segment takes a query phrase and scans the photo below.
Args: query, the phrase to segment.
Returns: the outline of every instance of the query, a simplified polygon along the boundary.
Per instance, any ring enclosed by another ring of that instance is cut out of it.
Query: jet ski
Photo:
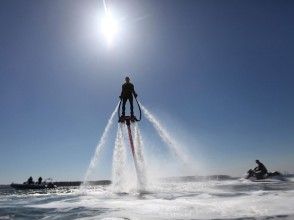
[[[278,171],[270,172],[269,172],[262,176],[258,175],[257,176],[253,169],[249,169],[245,177],[247,179],[256,182],[269,182],[277,180],[284,181],[286,180],[285,176],[279,172]]]

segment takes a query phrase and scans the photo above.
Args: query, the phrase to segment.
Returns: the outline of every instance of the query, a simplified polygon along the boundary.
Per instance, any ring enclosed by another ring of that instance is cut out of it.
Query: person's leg
[[[133,96],[132,96],[130,97],[129,98],[130,106],[131,116],[134,116],[133,107]]]
[[[125,107],[127,100],[127,98],[123,98],[122,109],[122,116],[125,116]]]

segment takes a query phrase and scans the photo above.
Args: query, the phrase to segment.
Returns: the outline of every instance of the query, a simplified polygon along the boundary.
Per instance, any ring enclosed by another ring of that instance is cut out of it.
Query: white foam
[[[266,216],[289,215],[293,215],[294,194],[294,190],[268,190],[270,191],[258,190],[252,191],[257,184],[252,184],[252,188],[242,193],[229,186],[234,186],[232,181],[212,181],[210,182],[159,183],[151,190],[150,194],[139,194],[135,192],[123,195],[119,195],[111,192],[110,188],[107,187],[103,188],[99,187],[86,195],[82,195],[80,200],[78,196],[66,198],[61,198],[61,200],[43,204],[33,205],[33,207],[46,208],[71,209],[80,207],[109,210],[103,214],[99,215],[99,219],[106,218],[115,218],[144,219],[214,219],[262,217]],[[236,186],[244,185],[236,180],[234,182]],[[227,186],[229,188],[221,188]]]

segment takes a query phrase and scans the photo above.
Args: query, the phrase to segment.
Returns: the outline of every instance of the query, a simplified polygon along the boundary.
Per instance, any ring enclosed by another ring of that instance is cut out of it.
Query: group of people
[[[37,182],[34,182],[32,176],[30,176],[27,181],[26,183],[30,185],[35,184],[40,184],[38,185],[42,184],[42,177],[39,177]]]

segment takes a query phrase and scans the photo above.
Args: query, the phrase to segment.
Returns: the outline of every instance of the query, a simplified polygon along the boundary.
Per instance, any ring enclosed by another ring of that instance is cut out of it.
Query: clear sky
[[[142,103],[158,116],[164,124],[171,128],[171,132],[183,132],[193,141],[188,144],[189,151],[202,160],[208,173],[222,173],[240,175],[254,165],[254,160],[260,158],[271,170],[294,171],[294,74],[294,2],[285,0],[246,1],[190,0],[107,1],[108,6],[118,20],[120,29],[109,46],[100,31],[101,19],[104,15],[103,2],[98,0],[69,1],[29,0],[24,1],[2,0],[0,6],[0,183],[25,180],[29,175],[51,177],[60,180],[78,180],[82,179],[107,121],[117,102],[124,76],[129,73]],[[143,120],[141,127],[146,126]],[[101,178],[108,177],[104,173]]]

